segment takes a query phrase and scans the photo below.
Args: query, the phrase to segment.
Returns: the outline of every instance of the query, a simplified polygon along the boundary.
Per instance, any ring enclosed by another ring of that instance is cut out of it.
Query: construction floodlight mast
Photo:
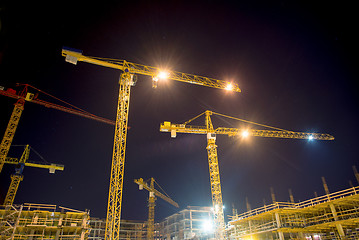
[[[121,208],[123,187],[124,168],[127,132],[129,108],[130,96],[131,87],[136,83],[135,78],[136,74],[148,76],[152,78],[152,85],[155,89],[159,81],[165,78],[172,80],[199,85],[238,92],[241,91],[237,84],[231,82],[214,79],[195,75],[172,71],[163,71],[159,68],[128,62],[123,60],[84,56],[81,51],[68,48],[62,48],[62,54],[66,61],[75,64],[79,61],[85,62],[115,69],[122,71],[119,84],[119,94],[116,119],[113,151],[108,201],[105,235],[105,240],[114,240],[119,238],[121,212]]]

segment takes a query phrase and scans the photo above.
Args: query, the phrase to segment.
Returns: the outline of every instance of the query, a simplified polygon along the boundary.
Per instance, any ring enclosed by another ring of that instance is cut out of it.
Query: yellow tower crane
[[[158,186],[159,186],[155,179],[153,178],[150,179],[150,185],[148,185],[147,181],[145,181],[141,178],[139,179],[135,179],[134,182],[138,184],[140,190],[146,189],[149,193],[148,204],[148,217],[147,236],[147,240],[153,240],[154,238],[154,212],[155,206],[156,196],[161,198],[174,206],[178,208],[179,207],[177,203],[171,199],[168,195],[163,194],[157,190],[155,189],[154,185],[155,181]]]
[[[334,137],[328,134],[297,132],[295,132],[272,127],[265,125],[252,122],[245,120],[232,117],[210,111],[205,111],[205,112],[197,116],[182,124],[176,124],[166,121],[160,125],[160,132],[170,132],[172,138],[176,138],[176,133],[207,134],[207,149],[209,168],[212,199],[214,214],[214,219],[216,227],[216,239],[225,239],[224,231],[225,227],[224,218],[222,197],[218,161],[216,139],[216,134],[221,134],[231,136],[241,136],[245,137],[250,136],[262,137],[283,138],[305,139],[312,140],[334,140]],[[219,127],[214,129],[210,115],[214,114],[225,117],[260,126],[270,128],[275,130],[265,130],[249,129],[233,128]],[[187,125],[187,124],[205,114],[205,126],[195,126]]]
[[[31,162],[27,162],[30,152],[30,146],[26,145],[23,153],[20,159],[14,158],[6,158],[5,163],[10,164],[16,164],[15,174],[11,174],[11,182],[6,196],[3,205],[12,205],[14,201],[20,182],[23,180],[23,175],[22,173],[25,166],[29,166],[34,167],[48,169],[50,173],[54,173],[56,169],[57,170],[63,171],[64,169],[64,165],[55,164],[51,163],[47,164],[35,163]]]
[[[108,202],[105,235],[105,240],[111,240],[119,238],[122,197],[123,187],[124,168],[127,130],[129,109],[130,95],[131,87],[135,85],[136,81],[136,74],[148,76],[152,78],[152,86],[156,88],[159,80],[168,79],[182,82],[239,92],[241,91],[237,84],[225,81],[189,74],[172,71],[163,71],[159,68],[128,62],[123,60],[84,56],[80,50],[66,48],[62,48],[62,54],[66,61],[75,64],[79,61],[85,62],[115,69],[122,71],[119,83],[119,92],[115,130],[113,152],[112,160]]]

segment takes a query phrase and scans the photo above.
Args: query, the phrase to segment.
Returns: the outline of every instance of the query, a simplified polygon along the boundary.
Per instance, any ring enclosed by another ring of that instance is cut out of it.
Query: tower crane
[[[94,115],[83,110],[75,107],[73,105],[66,103],[72,107],[67,107],[56,104],[39,99],[38,98],[38,93],[43,93],[48,95],[54,98],[54,97],[28,84],[16,84],[23,88],[19,91],[9,88],[4,91],[4,87],[0,87],[0,94],[12,98],[17,99],[17,102],[13,105],[15,105],[0,146],[0,171],[1,173],[4,164],[19,122],[21,116],[24,109],[24,105],[26,101],[27,101],[42,105],[46,107],[55,109],[73,114],[95,120],[109,124],[115,125],[114,121]],[[38,92],[35,94],[29,91],[30,87],[34,91]]]
[[[179,206],[176,202],[171,199],[167,194],[165,195],[155,189],[154,185],[155,181],[157,183],[154,178],[150,178],[150,185],[145,181],[141,178],[139,179],[135,179],[134,182],[139,185],[139,189],[141,190],[145,189],[150,192],[149,193],[148,204],[148,219],[147,236],[147,240],[153,240],[154,238],[154,212],[155,206],[156,196],[161,198],[174,206],[178,208]]]
[[[12,205],[14,201],[20,182],[23,180],[23,170],[25,166],[29,166],[34,167],[48,169],[50,173],[54,173],[57,170],[63,171],[64,169],[64,165],[56,164],[48,163],[50,164],[44,164],[31,162],[27,162],[30,152],[30,146],[26,145],[23,153],[20,159],[14,158],[6,158],[5,163],[10,164],[16,164],[15,172],[16,173],[11,175],[11,182],[6,196],[4,201],[4,205]]]
[[[207,149],[209,168],[212,199],[214,214],[214,219],[216,226],[216,239],[225,239],[224,231],[225,227],[224,220],[223,206],[218,161],[216,139],[216,135],[219,134],[230,136],[244,136],[242,137],[251,136],[260,137],[283,138],[318,140],[334,140],[333,136],[329,134],[314,133],[296,132],[286,130],[272,127],[228,116],[210,111],[208,110],[182,124],[176,124],[166,121],[160,124],[160,132],[170,132],[172,138],[175,138],[177,133],[203,134],[207,135]],[[214,114],[252,124],[258,125],[264,127],[271,128],[274,130],[243,129],[239,128],[230,128],[222,127],[214,128],[212,123],[211,116]],[[187,125],[187,124],[205,114],[205,126],[201,126]]]
[[[85,62],[115,69],[122,71],[119,83],[119,92],[114,139],[114,143],[111,170],[107,213],[105,235],[105,240],[119,239],[122,197],[125,155],[127,132],[128,117],[129,111],[130,93],[131,87],[135,85],[137,79],[136,75],[144,75],[152,78],[152,87],[156,88],[159,81],[167,79],[215,88],[228,90],[237,92],[241,91],[237,84],[230,82],[173,71],[163,71],[159,68],[128,62],[124,60],[94,57],[87,56],[83,55],[81,50],[66,48],[62,48],[62,54],[66,61],[76,65],[78,61]]]

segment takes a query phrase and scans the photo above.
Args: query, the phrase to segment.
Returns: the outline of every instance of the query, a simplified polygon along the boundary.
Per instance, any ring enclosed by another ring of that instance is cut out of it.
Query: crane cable
[[[185,125],[186,125],[199,117],[205,114],[205,112],[202,113],[189,120],[182,124]]]
[[[90,113],[82,109],[71,104],[56,97],[37,88],[31,85],[27,84],[18,84],[20,87],[20,85],[24,85],[32,88],[42,93],[59,101],[72,107],[73,108],[78,110],[89,115],[96,117],[96,115]]]
[[[46,162],[46,159],[39,154],[34,148],[29,145],[29,150],[30,150],[36,154],[43,162],[43,163],[50,164],[47,160]],[[11,145],[11,147],[25,147],[28,145]],[[31,162],[34,163],[38,163],[36,162]]]
[[[164,195],[166,195],[169,199],[170,197],[158,183],[153,177],[153,179],[155,184],[162,190]],[[151,178],[150,178],[148,179],[145,181],[144,181],[147,185],[148,186],[150,185],[147,183],[151,181]]]
[[[220,116],[225,117],[236,120],[251,124],[260,126],[273,129],[281,131],[290,132],[291,132],[291,131],[279,128],[266,125],[257,123],[255,122],[250,121],[242,119],[229,116],[226,115],[213,112],[212,113],[217,115]]]
[[[163,189],[154,178],[154,181],[157,185],[163,192],[169,199],[170,197]]]
[[[264,127],[277,130],[280,131],[289,132],[293,132],[291,131],[287,130],[275,127],[274,127],[267,125],[254,122],[251,121],[238,118],[214,112],[210,112],[213,114],[224,117],[239,121],[247,123]],[[186,125],[191,122],[203,115],[206,113],[204,112],[183,123],[183,125]]]

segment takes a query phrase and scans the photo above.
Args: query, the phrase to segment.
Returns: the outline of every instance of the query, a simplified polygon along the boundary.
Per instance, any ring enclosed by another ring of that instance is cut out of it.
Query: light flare
[[[232,91],[234,87],[232,83],[228,83],[225,88],[225,90]]]
[[[170,75],[169,72],[165,71],[160,71],[157,76],[158,78],[159,79],[164,80],[168,79]]]
[[[204,220],[202,223],[202,226],[201,227],[203,232],[205,232],[209,233],[214,231],[214,225],[212,221],[208,220]]]
[[[243,138],[245,138],[249,137],[249,131],[247,130],[243,130],[241,134]]]

